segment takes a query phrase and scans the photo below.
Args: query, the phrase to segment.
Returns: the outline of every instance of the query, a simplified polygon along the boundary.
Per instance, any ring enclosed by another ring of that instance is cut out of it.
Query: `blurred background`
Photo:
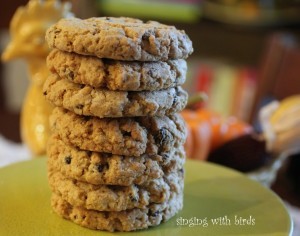
[[[172,24],[180,29],[184,29],[193,41],[194,53],[188,60],[189,66],[188,80],[185,87],[191,95],[201,90],[208,94],[209,99],[204,105],[223,115],[233,115],[247,122],[255,123],[257,108],[263,103],[273,98],[280,99],[300,92],[300,80],[298,79],[300,58],[298,44],[298,40],[300,36],[300,1],[296,0],[206,0],[172,0],[158,1],[136,0],[71,0],[74,14],[82,19],[93,16],[127,16],[136,17],[146,20],[156,20],[168,24]],[[0,63],[0,101],[1,117],[0,121],[1,133],[10,139],[20,142],[20,136],[18,130],[18,114],[28,85],[27,70],[22,60],[16,60],[9,63]],[[0,9],[0,47],[1,53],[9,40],[9,23],[18,6],[26,5],[27,0],[11,0],[7,7]],[[1,121],[7,117],[11,125]]]
[[[253,126],[258,133],[261,128],[257,118],[258,110],[265,104],[274,99],[281,100],[295,94],[300,94],[300,0],[294,0],[159,0],[72,0],[72,10],[77,17],[84,18],[95,16],[125,16],[136,17],[146,20],[156,20],[163,23],[175,25],[179,29],[184,29],[193,42],[194,53],[188,60],[189,71],[185,88],[191,96],[202,90],[207,94],[209,99],[201,104],[201,108],[209,109],[225,117],[233,116],[240,120]],[[25,62],[21,60],[16,60],[11,62],[0,64],[0,134],[6,139],[20,144],[20,111],[29,82]],[[288,159],[281,168],[272,187],[281,197],[293,205],[300,207],[300,182],[298,174],[300,169],[299,158],[297,154]],[[9,40],[9,23],[17,7],[27,4],[28,0],[10,0],[5,7],[0,7],[0,52],[2,53]]]

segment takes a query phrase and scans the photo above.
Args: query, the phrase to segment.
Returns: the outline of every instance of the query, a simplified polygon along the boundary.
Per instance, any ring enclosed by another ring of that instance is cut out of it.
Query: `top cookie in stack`
[[[108,58],[116,60],[135,61],[165,61],[173,59],[185,59],[193,52],[192,43],[184,31],[177,30],[174,26],[169,26],[153,21],[144,22],[140,20],[131,18],[125,18],[101,17],[99,18],[92,18],[84,20],[78,19],[64,19],[60,21],[48,30],[46,36],[46,40],[51,48],[56,48],[63,51],[70,52],[74,52],[83,55],[87,55],[96,56],[100,58]]]
[[[174,27],[151,21],[144,23],[138,19],[101,17],[84,20],[74,18],[70,19],[63,19],[48,29],[46,39],[52,50],[47,59],[47,65],[52,73],[44,84],[44,94],[48,101],[58,107],[53,112],[51,123],[53,133],[47,149],[48,158],[49,182],[53,192],[52,206],[58,214],[83,226],[94,229],[128,231],[140,229],[159,224],[173,216],[182,208],[183,198],[183,167],[185,156],[183,149],[186,133],[183,120],[177,113],[183,109],[187,102],[187,93],[179,86],[185,82],[187,67],[185,59],[193,52],[192,44],[187,35]],[[145,169],[134,170],[139,167]]]

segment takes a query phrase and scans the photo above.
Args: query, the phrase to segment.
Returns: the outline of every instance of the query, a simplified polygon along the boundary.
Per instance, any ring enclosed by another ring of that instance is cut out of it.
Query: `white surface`
[[[31,154],[27,147],[24,145],[14,143],[10,141],[9,141],[2,136],[0,134],[0,167],[1,167],[18,162],[31,159],[30,158]]]

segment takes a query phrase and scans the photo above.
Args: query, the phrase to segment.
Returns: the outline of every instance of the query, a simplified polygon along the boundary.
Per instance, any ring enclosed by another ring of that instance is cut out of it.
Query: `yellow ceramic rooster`
[[[17,58],[24,58],[28,64],[30,80],[30,85],[22,108],[21,119],[21,136],[24,143],[26,143],[35,156],[44,154],[47,140],[49,135],[49,123],[48,119],[52,109],[51,105],[45,101],[42,92],[42,86],[49,73],[46,64],[46,57],[49,53],[49,49],[45,41],[45,33],[48,27],[58,21],[60,18],[72,16],[69,3],[62,3],[56,0],[40,1],[42,0],[30,0],[26,6],[18,8],[11,21],[10,27],[11,41],[2,55],[2,60],[6,61]]]

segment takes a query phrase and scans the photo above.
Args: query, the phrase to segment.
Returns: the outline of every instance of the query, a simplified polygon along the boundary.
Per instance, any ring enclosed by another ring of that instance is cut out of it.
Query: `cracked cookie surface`
[[[118,155],[133,156],[139,157],[143,154],[149,154],[149,155],[167,152],[184,144],[186,137],[186,129],[184,121],[179,114],[175,114],[170,116],[158,117],[117,118],[103,118],[80,116],[61,108],[54,108],[50,118],[50,125],[51,129],[59,134],[64,143],[68,144],[83,150],[110,153]]]
[[[92,210],[105,211],[119,211],[137,208],[144,208],[152,203],[162,203],[169,200],[172,195],[182,193],[183,189],[183,172],[172,173],[164,177],[155,179],[144,185],[132,185],[128,186],[108,185],[95,185],[68,178],[59,172],[48,171],[48,179],[51,190],[60,196],[65,200],[74,206],[81,207]]]
[[[138,91],[147,90],[151,91],[174,87],[181,85],[185,82],[187,69],[187,65],[186,61],[181,59],[175,60],[169,60],[165,62],[160,61],[154,62],[133,62],[119,61],[100,59],[95,57],[79,55],[75,53],[68,53],[55,49],[50,52],[47,58],[47,64],[50,71],[57,74],[63,79],[67,79],[75,83],[84,84],[97,88],[102,88],[110,90],[133,91]]]
[[[49,171],[58,171],[67,177],[81,181],[97,185],[102,184],[128,186],[133,184],[144,185],[155,179],[163,177],[165,174],[169,174],[172,172],[182,171],[185,160],[185,155],[183,146],[168,152],[152,155],[145,154],[139,157],[124,156],[118,155],[80,150],[72,146],[65,144],[57,134],[53,134],[49,139],[47,148],[48,164]]]
[[[134,208],[134,209],[117,212],[98,211],[85,209],[85,208],[73,206],[53,192],[51,199],[51,205],[54,211],[60,216],[77,224],[91,229],[111,231],[132,231],[149,228],[149,227],[158,225],[168,220],[181,210],[183,206],[183,194],[174,195],[170,200],[160,204],[151,204],[147,207],[143,209]]]
[[[133,91],[129,92],[125,91],[113,91],[94,88],[90,86],[73,83],[65,79],[61,79],[57,75],[51,74],[44,83],[43,92],[47,100],[56,106],[63,107],[77,114],[87,116],[96,116],[101,118],[106,117],[125,117],[148,116],[160,116],[173,114],[182,110],[183,110],[187,103],[188,96],[186,92],[180,87],[171,88],[157,91],[145,91],[137,92]]]
[[[192,42],[183,30],[178,30],[173,26],[164,25],[154,21],[143,22],[137,19],[121,17],[120,18],[110,17],[101,17],[82,20],[77,18],[70,18],[62,19],[48,29],[46,33],[46,40],[50,48],[56,48],[63,51],[72,52],[85,55],[92,55],[101,58],[108,58],[116,60],[143,61],[165,61],[171,59],[186,59],[193,51]]]

